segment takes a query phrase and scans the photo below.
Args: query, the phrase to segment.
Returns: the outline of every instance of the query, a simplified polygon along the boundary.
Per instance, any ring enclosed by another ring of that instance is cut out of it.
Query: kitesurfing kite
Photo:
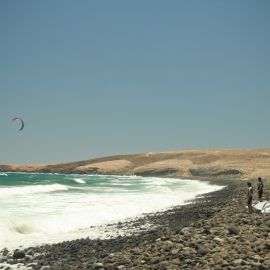
[[[16,121],[20,121],[21,122],[21,126],[19,130],[20,132],[24,127],[24,122],[21,118],[15,117],[11,119],[13,120],[11,121],[15,122]]]

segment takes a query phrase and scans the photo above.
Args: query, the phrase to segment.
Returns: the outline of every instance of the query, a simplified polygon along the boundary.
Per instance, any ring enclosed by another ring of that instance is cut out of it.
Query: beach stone
[[[42,270],[50,270],[52,268],[49,266],[43,266],[39,269]]]
[[[181,231],[181,235],[182,234],[185,236],[191,236],[190,228],[189,227],[185,227],[187,228],[183,228]]]
[[[250,264],[255,267],[259,267],[261,264],[262,263],[256,262],[251,262]]]
[[[270,250],[270,241],[269,241],[265,243],[264,247],[266,250]]]
[[[32,256],[34,256],[34,252],[31,248],[27,250],[26,254]]]
[[[6,248],[4,248],[2,252],[3,257],[4,256],[7,256],[9,254],[9,250]]]
[[[119,270],[123,270],[126,269],[126,266],[124,265],[120,265],[116,268]]]
[[[170,241],[165,241],[162,247],[164,251],[171,251],[169,250],[173,247],[173,243]]]
[[[257,254],[256,255],[252,255],[250,258],[253,260],[258,261],[262,258]]]
[[[171,250],[171,254],[174,255],[178,254],[179,253],[179,249],[175,248]]]
[[[212,234],[211,233],[210,229],[206,228],[201,232],[208,235]]]
[[[197,254],[201,256],[205,256],[209,251],[207,248],[201,245],[199,245],[195,248],[197,248]]]
[[[263,230],[266,232],[270,233],[270,225],[269,227],[265,226],[264,226]]]
[[[15,250],[13,254],[13,258],[16,259],[21,259],[25,257],[25,253],[24,252],[19,250]]]
[[[237,259],[233,261],[233,264],[236,265],[240,265],[241,264],[243,260],[241,259]]]
[[[256,225],[259,226],[263,224],[262,220],[258,219],[257,221],[256,219]]]
[[[229,266],[229,265],[228,261],[224,260],[222,260],[222,267],[224,267]]]
[[[154,264],[156,264],[160,262],[160,258],[158,257],[154,257],[150,259],[150,262]]]
[[[241,221],[241,223],[245,224],[249,224],[250,222],[250,220],[246,218],[242,218]]]
[[[212,240],[216,243],[219,244],[223,245],[221,244],[224,244],[224,240],[220,238],[216,237]]]
[[[216,253],[213,257],[213,260],[215,264],[219,264],[222,263],[223,259],[222,258],[219,254],[218,252],[217,255]]]
[[[110,270],[115,270],[116,268],[116,267],[114,263],[108,263],[104,265],[105,269]]]
[[[238,235],[240,231],[239,227],[235,226],[236,225],[232,225],[228,227],[229,234],[236,235]]]
[[[263,264],[262,263],[259,267],[259,270],[269,270],[269,267]]]
[[[177,259],[173,259],[171,262],[174,264],[179,265],[181,264],[181,262],[179,258],[175,258]]]
[[[158,264],[158,268],[154,268],[154,269],[158,269],[162,270],[173,269],[169,267],[171,266],[170,265],[168,261],[163,261]],[[141,269],[145,269],[147,268],[143,268]],[[148,267],[147,269],[149,269]]]
[[[112,258],[116,255],[114,253],[110,253],[108,257],[111,258]],[[137,250],[139,250],[138,248]]]
[[[270,227],[270,220],[266,220],[265,223],[266,226]]]
[[[228,257],[229,255],[228,251],[224,250],[226,251],[222,251],[221,250],[220,255],[223,259]]]
[[[37,269],[37,262],[33,262],[29,264],[27,264],[27,267],[33,269]]]
[[[94,269],[102,269],[104,267],[103,263],[97,262],[98,263],[94,263],[93,266]]]

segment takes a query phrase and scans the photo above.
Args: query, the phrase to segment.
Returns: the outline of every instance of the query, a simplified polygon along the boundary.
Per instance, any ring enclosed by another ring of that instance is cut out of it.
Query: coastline
[[[224,253],[233,258],[230,254],[230,249],[222,253],[222,246],[225,251],[225,237],[230,235],[226,230],[231,226],[240,226],[243,218],[245,226],[256,219],[260,220],[260,214],[250,218],[245,212],[245,181],[220,179],[208,181],[212,184],[226,185],[224,189],[205,194],[193,200],[188,204],[174,207],[163,212],[156,212],[128,222],[120,222],[116,225],[118,229],[139,229],[136,233],[129,235],[102,240],[81,239],[37,247],[28,248],[20,252],[25,255],[20,258],[14,258],[14,254],[7,254],[6,258],[12,264],[19,263],[32,269],[78,269],[180,269],[199,269],[203,266],[208,268],[202,269],[269,269],[270,261],[262,261],[263,257],[251,262],[259,264],[253,265],[242,259],[235,262],[219,258],[219,262],[205,260],[210,253],[213,258],[213,250],[204,243],[209,242],[214,245],[215,255]],[[232,236],[235,241],[244,237],[238,234]],[[222,218],[222,229],[215,231],[220,225],[219,218]],[[262,251],[269,256],[270,252],[263,247]],[[146,231],[143,227],[148,224],[152,226]],[[226,268],[234,265],[241,268]],[[195,233],[196,230],[202,230],[202,232]],[[219,232],[224,234],[221,239]],[[270,236],[270,229],[266,237]],[[237,257],[246,255],[241,253]],[[248,263],[242,265],[243,261]],[[217,268],[218,264],[222,268]],[[223,211],[224,215],[220,216]],[[254,268],[246,268],[249,266]]]
[[[185,150],[161,152],[148,152],[144,153],[109,156],[73,162],[46,165],[44,164],[18,164],[0,165],[0,172],[14,172],[18,171],[32,173],[30,172],[41,173],[63,173],[68,174],[72,173],[79,174],[124,175],[152,176],[156,176],[186,177],[192,179],[199,179],[203,178],[208,180],[215,179],[255,179],[259,176],[270,177],[270,148],[262,148],[260,149],[219,149]]]

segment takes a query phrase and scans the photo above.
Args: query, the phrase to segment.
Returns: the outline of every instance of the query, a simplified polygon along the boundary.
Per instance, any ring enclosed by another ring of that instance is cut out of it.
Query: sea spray
[[[6,247],[11,248],[32,246],[47,243],[51,243],[85,237],[94,237],[105,238],[105,232],[101,230],[99,226],[114,223],[139,216],[148,213],[164,210],[174,206],[183,204],[198,195],[217,190],[223,187],[194,180],[184,180],[168,178],[129,176],[117,176],[50,174],[6,173],[6,175],[0,175],[0,249]]]

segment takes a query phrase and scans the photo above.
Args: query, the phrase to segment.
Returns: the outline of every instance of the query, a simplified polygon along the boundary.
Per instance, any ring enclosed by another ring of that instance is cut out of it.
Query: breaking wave
[[[0,188],[0,195],[3,199],[3,197],[18,196],[18,195],[21,196],[29,195],[39,193],[48,193],[58,191],[65,191],[69,189],[69,187],[64,185],[58,184],[52,184],[50,185],[37,185],[33,186],[13,187],[8,187]]]
[[[15,248],[19,246],[33,246],[48,243],[52,243],[86,237],[97,238],[104,238],[104,232],[97,231],[98,226],[115,223],[128,219],[137,217],[146,213],[150,213],[167,209],[177,205],[181,205],[198,195],[217,190],[223,188],[194,180],[184,180],[167,178],[128,176],[75,175],[45,174],[20,174],[8,173],[7,177],[0,176],[0,247]]]

